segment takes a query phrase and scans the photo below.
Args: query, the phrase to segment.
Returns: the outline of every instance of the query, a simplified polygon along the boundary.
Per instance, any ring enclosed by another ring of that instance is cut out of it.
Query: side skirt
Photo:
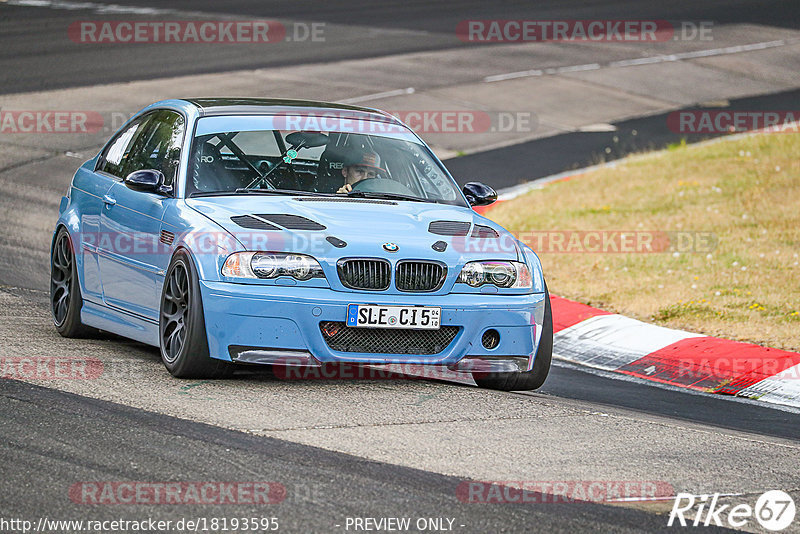
[[[157,322],[116,309],[94,303],[84,300],[81,312],[81,320],[84,324],[125,337],[150,345],[159,347],[159,327]]]

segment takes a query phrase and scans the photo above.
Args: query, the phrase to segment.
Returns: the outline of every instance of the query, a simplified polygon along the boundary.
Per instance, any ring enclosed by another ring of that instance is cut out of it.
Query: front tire
[[[201,297],[197,273],[192,260],[186,252],[182,250],[176,253],[169,266],[162,291],[159,318],[159,337],[162,362],[170,373],[176,378],[214,378],[224,376],[229,373],[229,365],[224,361],[211,358],[209,352]]]
[[[497,373],[473,373],[473,378],[479,387],[504,391],[527,391],[537,389],[543,385],[549,373],[552,359],[553,339],[553,329],[552,314],[549,293],[545,286],[545,309],[541,335],[532,370],[525,372]]]
[[[73,245],[68,232],[65,228],[61,228],[57,234],[51,254],[50,300],[53,323],[60,335],[67,338],[73,338],[84,337],[94,332],[92,328],[82,324],[80,317],[82,301]]]

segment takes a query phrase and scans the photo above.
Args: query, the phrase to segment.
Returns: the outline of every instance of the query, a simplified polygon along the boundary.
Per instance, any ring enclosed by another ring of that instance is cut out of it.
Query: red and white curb
[[[554,358],[598,369],[620,373],[644,379],[705,392],[741,396],[778,404],[800,407],[800,354],[751,344],[721,339],[663,327],[611,313],[552,295],[551,299],[554,321]]]
[[[707,393],[731,395],[800,408],[800,354],[756,345],[717,338],[659,326],[605,311],[551,294],[554,332],[553,356],[557,360],[592,368]],[[444,368],[415,365],[390,364],[378,367],[383,372],[476,385],[469,373],[457,373]]]

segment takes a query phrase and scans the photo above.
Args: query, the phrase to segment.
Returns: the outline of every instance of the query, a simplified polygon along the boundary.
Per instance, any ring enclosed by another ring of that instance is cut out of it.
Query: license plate
[[[441,307],[405,306],[386,306],[349,304],[346,323],[348,327],[387,328],[436,329],[440,329]]]

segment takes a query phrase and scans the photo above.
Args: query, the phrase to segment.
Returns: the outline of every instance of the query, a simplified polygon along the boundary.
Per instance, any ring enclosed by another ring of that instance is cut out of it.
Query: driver
[[[376,152],[366,151],[358,154],[350,162],[342,168],[342,173],[345,182],[343,186],[338,189],[336,193],[347,193],[352,191],[355,184],[363,180],[376,178],[383,170],[380,166],[380,157]]]

